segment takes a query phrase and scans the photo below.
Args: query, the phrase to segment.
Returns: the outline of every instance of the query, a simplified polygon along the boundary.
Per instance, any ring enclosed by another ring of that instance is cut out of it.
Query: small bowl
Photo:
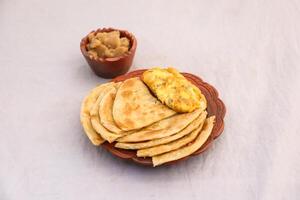
[[[89,43],[88,38],[88,36],[84,37],[81,41],[80,46],[81,51],[83,55],[93,72],[97,75],[104,78],[113,78],[120,75],[124,74],[128,71],[132,64],[136,49],[137,45],[137,43],[136,39],[133,34],[132,34],[125,30],[120,30],[112,28],[105,28],[101,29],[97,29],[96,31],[92,31],[89,33],[108,32],[115,31],[119,31],[121,37],[126,37],[129,39],[130,43],[130,47],[129,51],[122,55],[117,57],[109,58],[95,58],[89,55],[87,51],[87,44]]]

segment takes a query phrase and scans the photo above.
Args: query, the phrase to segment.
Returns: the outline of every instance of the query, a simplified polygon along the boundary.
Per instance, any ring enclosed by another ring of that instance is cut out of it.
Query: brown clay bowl
[[[113,78],[120,75],[127,73],[132,64],[136,49],[137,45],[137,43],[136,39],[133,34],[132,34],[125,30],[120,30],[112,28],[105,28],[101,29],[97,29],[96,31],[92,31],[89,33],[108,32],[114,31],[116,30],[120,32],[120,36],[122,37],[126,37],[129,39],[130,43],[130,47],[129,51],[122,55],[118,57],[108,58],[95,58],[90,56],[87,51],[87,44],[89,43],[88,39],[88,35],[81,40],[80,47],[82,53],[87,62],[94,73],[99,76],[105,78]]]
[[[216,89],[212,86],[204,81],[200,78],[192,74],[186,73],[182,73],[187,79],[198,87],[202,92],[205,96],[207,100],[207,108],[208,116],[216,115],[216,121],[213,129],[211,134],[208,139],[204,144],[204,145],[191,155],[186,157],[179,160],[173,161],[164,164],[173,164],[179,161],[184,160],[192,156],[199,155],[210,147],[215,139],[221,134],[224,129],[224,118],[226,110],[224,103],[218,97],[218,93]],[[152,162],[151,158],[144,158],[136,156],[136,150],[126,150],[113,147],[115,143],[111,143],[105,142],[102,146],[106,149],[111,153],[116,156],[123,159],[131,160],[139,164],[148,166],[152,166]],[[118,82],[123,81],[130,78],[135,77],[140,77],[145,70],[137,70],[127,74],[117,77],[111,81]]]

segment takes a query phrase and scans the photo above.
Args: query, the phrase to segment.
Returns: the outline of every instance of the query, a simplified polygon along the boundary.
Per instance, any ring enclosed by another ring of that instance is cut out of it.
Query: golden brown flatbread
[[[114,82],[113,84],[109,85],[102,90],[99,94],[98,98],[94,104],[90,111],[91,121],[92,125],[96,132],[100,134],[102,137],[104,139],[111,143],[115,141],[118,138],[122,136],[122,135],[111,132],[104,127],[101,123],[99,113],[99,109],[100,103],[103,98],[105,94],[115,87],[115,86]]]
[[[117,92],[114,103],[113,108],[113,118],[119,128],[125,131],[134,130],[147,126],[153,123],[171,116],[177,113],[166,106],[162,104],[159,100],[152,95],[146,85],[138,78],[132,78],[124,81],[121,85]]]
[[[107,83],[98,86],[90,91],[88,95],[85,97],[81,105],[80,118],[81,123],[86,134],[90,140],[94,145],[98,145],[102,144],[105,140],[96,132],[92,126],[91,122],[90,111],[91,107],[93,106],[97,99],[99,95],[103,90],[103,89],[112,84],[113,83]]]
[[[208,113],[205,111],[201,113],[199,117],[194,120],[194,121],[185,128],[179,132],[173,135],[161,138],[148,141],[144,142],[134,143],[123,143],[119,142],[115,144],[115,147],[125,149],[129,149],[133,150],[138,149],[143,149],[159,145],[168,143],[176,140],[183,137],[191,132],[204,123],[205,120]]]
[[[108,130],[114,133],[121,134],[125,132],[119,128],[116,124],[113,118],[112,112],[114,100],[117,92],[117,88],[116,87],[112,87],[110,90],[105,93],[100,103],[99,108],[99,112],[101,124]]]
[[[123,137],[118,139],[118,142],[138,142],[156,139],[166,137],[174,134],[182,130],[186,127],[200,115],[202,111],[199,109],[196,110],[190,113],[178,114],[163,120],[157,122],[134,133]]]
[[[212,131],[214,123],[215,117],[216,116],[214,116],[207,119],[206,119],[203,129],[194,142],[188,145],[176,150],[152,157],[153,166],[155,167],[164,163],[172,161],[177,160],[190,155],[199,149],[205,142],[208,138]]]
[[[169,143],[153,147],[139,150],[137,152],[137,156],[140,157],[151,157],[178,149],[186,145],[191,142],[197,137],[201,130],[203,125],[203,123],[201,123],[197,128],[187,135],[179,139]]]

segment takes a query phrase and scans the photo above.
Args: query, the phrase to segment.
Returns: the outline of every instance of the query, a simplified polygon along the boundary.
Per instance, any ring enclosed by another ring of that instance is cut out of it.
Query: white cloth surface
[[[31,0],[0,0],[0,7],[0,200],[31,200],[132,199],[158,200],[171,199],[231,199],[284,199],[295,200],[300,198],[300,128],[299,121],[300,105],[300,1],[294,0],[232,0],[168,1],[155,0],[149,1],[52,0],[47,1]],[[173,66],[182,71],[196,74],[216,87],[227,108],[224,132],[209,150],[203,154],[176,165],[156,168],[146,168],[114,157],[101,148],[93,146],[84,134],[79,121],[79,113],[81,101],[88,91],[96,85],[108,81],[93,75],[79,50],[79,43],[82,37],[90,31],[99,27],[114,27],[128,30],[135,34],[138,41],[138,46],[132,70],[154,66]]]

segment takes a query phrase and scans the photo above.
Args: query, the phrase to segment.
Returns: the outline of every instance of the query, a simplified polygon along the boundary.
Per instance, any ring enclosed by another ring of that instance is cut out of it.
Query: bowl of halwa
[[[111,28],[105,28],[101,29],[97,29],[96,31],[92,31],[85,37],[81,40],[80,47],[82,53],[84,57],[94,73],[99,76],[105,78],[113,78],[120,75],[124,74],[128,71],[132,64],[136,49],[137,45],[137,42],[133,34],[129,33],[128,31]]]

